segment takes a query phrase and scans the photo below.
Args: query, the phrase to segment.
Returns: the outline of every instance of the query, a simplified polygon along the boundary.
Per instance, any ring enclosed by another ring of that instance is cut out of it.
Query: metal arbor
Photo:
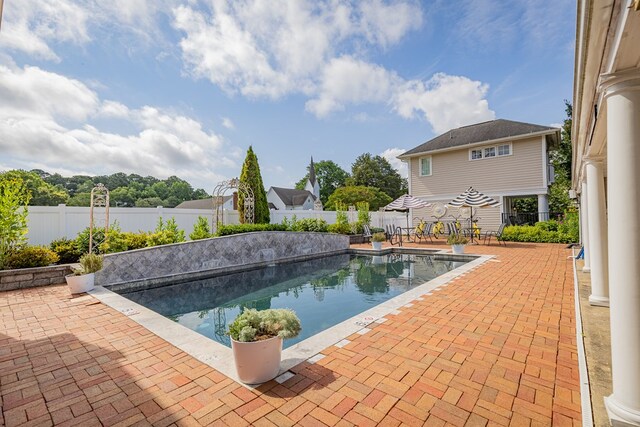
[[[242,193],[244,204],[244,223],[253,224],[255,219],[254,202],[254,193],[250,186],[236,178],[221,182],[214,187],[213,195],[213,199],[215,214],[215,227],[218,228],[218,224],[224,225],[223,207],[224,203],[224,196],[227,190],[231,189],[235,189],[240,193]]]
[[[100,183],[93,188],[91,192],[89,236],[89,253],[92,253],[94,245],[97,247],[107,239],[109,224],[109,191],[104,184]],[[95,228],[100,226],[104,223],[104,232],[102,236],[96,235],[96,231]],[[104,211],[100,210],[104,207]]]

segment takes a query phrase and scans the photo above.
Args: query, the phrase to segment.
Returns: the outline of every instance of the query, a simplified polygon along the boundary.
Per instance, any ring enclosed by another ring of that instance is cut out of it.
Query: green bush
[[[328,228],[328,224],[324,219],[314,218],[305,218],[297,221],[292,225],[292,231],[305,232],[326,232]]]
[[[238,224],[234,225],[222,225],[218,227],[217,236],[225,236],[244,233],[263,231],[287,231],[287,226],[280,224]]]
[[[138,233],[126,232],[122,233],[126,242],[127,250],[131,250],[140,249],[146,247],[148,233],[140,231]]]
[[[75,240],[76,248],[79,253],[88,253],[89,251],[90,230],[89,226],[82,231],[78,234]],[[93,253],[103,253],[100,248],[101,244],[105,242],[105,231],[104,227],[94,227],[93,234]],[[120,231],[115,222],[110,228],[109,233],[116,231]]]
[[[79,261],[80,265],[79,268],[73,268],[74,275],[78,275],[94,273],[102,269],[103,265],[103,256],[91,253],[87,253],[82,256]]]
[[[0,269],[4,268],[7,261],[7,257],[16,249],[20,248],[26,241],[26,235],[28,231],[27,224],[27,206],[31,198],[31,194],[26,185],[20,178],[14,179],[0,179]],[[0,174],[1,177],[6,174]]]
[[[11,251],[6,259],[5,268],[10,269],[16,269],[48,266],[57,262],[58,262],[59,258],[57,254],[48,248],[41,246],[22,246]]]
[[[192,232],[189,236],[191,240],[196,240],[205,239],[211,237],[211,233],[208,221],[206,217],[199,216]]]
[[[77,248],[75,240],[71,240],[66,238],[62,238],[55,240],[50,243],[50,249],[58,255],[60,264],[65,264],[77,262],[79,260],[81,253]]]
[[[510,226],[505,228],[500,240],[508,241],[525,242],[552,243],[574,243],[579,241],[579,222],[578,213],[574,211],[566,211],[563,220],[551,220],[542,222],[538,222],[533,226],[526,225],[522,226]]]
[[[184,230],[179,230],[173,217],[164,224],[162,217],[159,217],[158,224],[154,232],[148,235],[146,241],[146,246],[150,247],[154,246],[170,244],[183,242],[186,240]]]
[[[328,226],[328,231],[332,233],[342,234],[349,235],[347,234],[352,234],[352,230],[351,226],[347,223],[335,223]]]

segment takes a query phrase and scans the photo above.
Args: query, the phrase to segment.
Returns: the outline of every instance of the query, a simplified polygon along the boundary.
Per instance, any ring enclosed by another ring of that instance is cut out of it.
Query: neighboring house
[[[212,210],[217,208],[218,203],[214,203],[213,198],[185,201],[176,206],[176,208],[187,209],[205,209]],[[222,205],[223,210],[237,210],[237,200],[235,200],[235,192],[234,195],[222,196]]]
[[[572,195],[579,194],[584,262],[582,273],[576,273],[582,294],[583,284],[590,287],[589,304],[608,308],[589,308],[581,297],[582,313],[598,313],[602,318],[596,335],[585,328],[586,362],[589,372],[591,389],[582,390],[581,395],[591,396],[594,419],[593,425],[640,426],[640,247],[638,215],[640,204],[640,0],[578,0],[574,79],[572,137]],[[604,400],[606,408],[602,408],[602,395],[611,392]],[[581,375],[581,384],[588,383]],[[591,421],[583,415],[585,424]]]
[[[500,223],[510,215],[512,202],[517,198],[537,196],[540,219],[548,219],[548,187],[553,181],[553,170],[549,163],[548,153],[550,148],[559,143],[561,129],[500,119],[453,129],[402,154],[398,158],[408,164],[409,178],[409,193],[431,203],[431,207],[412,211],[411,218],[423,218],[429,221],[434,219],[432,208],[435,203],[446,204],[470,187],[501,202],[501,207],[476,209],[473,214],[480,217],[479,226],[486,230],[496,230]],[[455,209],[449,208],[443,220],[452,220],[451,215],[460,215]]]
[[[309,172],[309,176],[304,190],[293,189],[277,187],[270,187],[267,193],[267,199],[270,209],[283,210],[311,210],[317,208],[321,211],[322,206],[320,199],[320,188],[316,178],[313,160],[311,157]]]

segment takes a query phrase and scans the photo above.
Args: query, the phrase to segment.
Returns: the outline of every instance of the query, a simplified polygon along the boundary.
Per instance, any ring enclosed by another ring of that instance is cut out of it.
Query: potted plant
[[[91,253],[87,253],[79,259],[80,266],[76,268],[72,268],[73,272],[72,275],[65,276],[66,280],[72,294],[76,294],[91,291],[94,287],[94,279],[95,273],[101,269],[103,264],[103,260],[102,256]]]
[[[467,238],[459,234],[453,234],[453,233],[448,236],[447,243],[452,246],[452,252],[455,254],[464,254],[464,247],[468,242]]]
[[[231,338],[231,343],[238,377],[243,383],[252,384],[259,384],[275,378],[279,374],[283,339],[296,337],[301,329],[300,321],[295,312],[289,309],[269,309],[265,310],[245,309],[229,326],[228,334]]]
[[[386,239],[386,235],[382,232],[377,232],[372,235],[371,240],[372,244],[372,248],[375,250],[381,250],[382,248],[382,244]]]

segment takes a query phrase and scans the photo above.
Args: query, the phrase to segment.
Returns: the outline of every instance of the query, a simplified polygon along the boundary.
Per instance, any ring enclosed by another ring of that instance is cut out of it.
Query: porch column
[[[547,194],[539,194],[537,195],[538,201],[538,221],[546,221],[550,219],[549,212],[548,198]]]
[[[588,201],[587,188],[587,184],[585,179],[581,184],[582,188],[581,190],[580,209],[580,215],[583,239],[582,240],[584,252],[584,263],[582,271],[587,273],[591,271],[590,260],[590,248],[588,220],[587,199]]]
[[[589,298],[590,305],[605,306],[609,306],[608,261],[608,242],[604,185],[603,162],[589,159],[586,162],[585,170],[587,178],[588,204],[587,203],[588,219],[588,233],[590,241],[591,283],[591,294]]]
[[[613,426],[640,426],[640,238],[640,143],[640,70],[636,69],[629,72],[617,73],[602,76],[602,87],[607,104],[607,161],[609,255],[610,309],[613,393],[604,400]]]

